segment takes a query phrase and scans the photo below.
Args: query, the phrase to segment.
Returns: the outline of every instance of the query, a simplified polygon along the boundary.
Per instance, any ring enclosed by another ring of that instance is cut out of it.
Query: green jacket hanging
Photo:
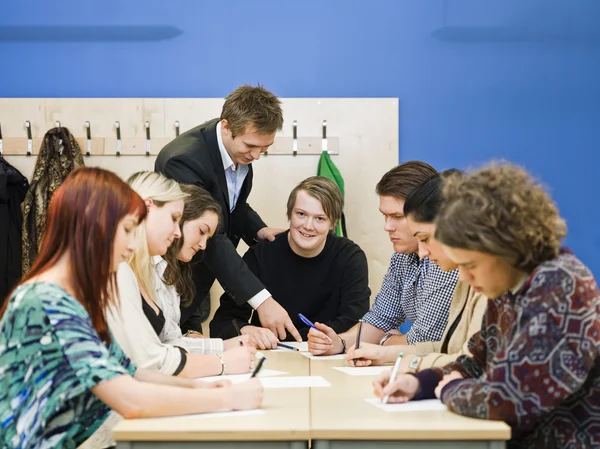
[[[335,182],[339,187],[343,198],[345,194],[343,178],[339,170],[334,164],[327,151],[323,151],[320,157],[318,166],[317,175],[325,177]],[[342,212],[341,220],[339,220],[334,231],[337,236],[347,237],[347,233],[345,220],[345,216]]]

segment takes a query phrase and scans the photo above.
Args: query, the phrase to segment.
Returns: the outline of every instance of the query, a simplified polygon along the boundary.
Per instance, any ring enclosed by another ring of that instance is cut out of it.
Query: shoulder
[[[432,282],[442,284],[446,284],[451,283],[456,286],[459,276],[459,270],[444,271],[436,264],[427,258],[422,260],[422,263],[428,265],[427,272],[427,276]]]
[[[327,238],[331,240],[330,249],[336,259],[346,264],[351,262],[355,264],[361,262],[366,263],[366,255],[359,245],[347,238],[338,236],[332,234]]]
[[[540,264],[533,272],[521,291],[527,298],[528,304],[543,303],[547,306],[561,310],[564,309],[564,299],[569,299],[570,308],[594,308],[600,299],[600,295],[597,284],[591,271],[571,252],[567,250],[562,250],[558,257]],[[578,301],[573,301],[576,297]]]
[[[117,283],[119,300],[121,301],[125,300],[131,302],[133,298],[140,299],[141,292],[138,283],[138,281],[133,270],[129,264],[125,262],[121,262],[117,271]]]
[[[18,288],[13,295],[9,309],[24,312],[28,314],[38,312],[48,315],[58,314],[75,315],[84,317],[88,316],[82,304],[68,293],[62,288],[56,284],[44,282],[37,282],[23,285]]]
[[[398,253],[394,253],[391,258],[388,270],[388,273],[393,273],[397,274],[404,273],[411,271],[416,271],[419,263],[419,259],[417,255],[413,253],[407,254]]]
[[[260,240],[249,248],[244,256],[244,257],[251,256],[251,255],[259,259],[267,257],[280,257],[289,251],[288,235],[289,231],[285,231],[278,234],[273,242],[266,240]]]
[[[120,286],[121,281],[128,282],[135,281],[137,286],[137,280],[134,272],[130,265],[126,262],[120,262],[117,272],[117,279]]]

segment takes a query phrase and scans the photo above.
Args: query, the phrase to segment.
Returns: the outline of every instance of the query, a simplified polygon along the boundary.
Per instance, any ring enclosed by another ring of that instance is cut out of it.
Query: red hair
[[[139,195],[114,173],[98,168],[83,167],[73,171],[55,192],[50,203],[47,219],[47,226],[39,253],[29,273],[20,281],[20,285],[48,270],[65,254],[69,256],[71,271],[69,275],[75,297],[86,309],[91,319],[93,326],[103,341],[107,342],[111,340],[105,315],[108,306],[113,305],[117,298],[116,273],[111,271],[114,242],[119,222],[127,215],[137,215],[139,223],[145,219],[147,212],[145,204]],[[0,311],[0,319],[9,303],[8,299]]]

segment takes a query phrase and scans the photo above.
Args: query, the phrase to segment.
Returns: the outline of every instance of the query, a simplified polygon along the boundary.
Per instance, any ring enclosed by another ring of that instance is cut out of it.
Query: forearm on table
[[[384,331],[368,323],[364,322],[362,323],[361,338],[361,342],[376,344],[378,344],[382,336],[384,335]],[[349,348],[356,343],[357,332],[358,328],[358,323],[346,332],[338,335],[345,340],[347,348]]]
[[[179,377],[186,378],[195,378],[221,375],[222,370],[222,365],[219,356],[215,355],[188,354],[185,366],[178,375]]]
[[[210,412],[218,410],[230,410],[232,400],[226,388],[206,388],[190,389],[167,385],[163,385],[138,381],[130,376],[119,376],[96,386],[92,391],[97,396],[111,408],[126,418],[132,419],[139,418],[170,416]]]
[[[187,388],[193,388],[193,383],[191,379],[168,375],[154,370],[143,368],[137,368],[134,377],[136,380],[157,385],[166,385]]]

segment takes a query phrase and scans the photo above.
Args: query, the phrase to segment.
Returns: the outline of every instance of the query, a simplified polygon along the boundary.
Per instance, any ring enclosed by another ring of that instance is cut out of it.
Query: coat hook
[[[61,137],[60,139],[60,135],[59,133],[58,145],[59,155],[62,155],[64,147],[63,146],[63,141]],[[60,134],[61,133],[62,133],[61,121],[55,121],[55,126]]]
[[[115,125],[117,142],[116,145],[116,156],[120,156],[122,147],[121,137],[120,122],[116,120]]]
[[[1,123],[0,124],[0,157],[2,157],[3,153],[3,140],[2,136]]]
[[[177,138],[180,134],[180,123],[179,121],[175,121],[175,132]]]
[[[91,140],[91,125],[89,121],[85,121],[86,135],[86,155],[87,157],[91,156],[92,143]]]
[[[327,138],[327,121],[325,120],[323,120],[322,125],[322,151],[328,151]]]
[[[150,129],[150,125],[149,121],[147,121],[145,122],[146,134],[146,151],[145,155],[148,156],[150,156],[151,152],[151,144]]]
[[[293,156],[297,156],[298,152],[297,129],[297,122],[295,119],[293,122],[293,142],[292,140],[293,146]]]
[[[32,154],[32,136],[31,125],[30,121],[25,121],[25,125],[27,132],[28,145],[27,148],[27,156],[31,156]]]

